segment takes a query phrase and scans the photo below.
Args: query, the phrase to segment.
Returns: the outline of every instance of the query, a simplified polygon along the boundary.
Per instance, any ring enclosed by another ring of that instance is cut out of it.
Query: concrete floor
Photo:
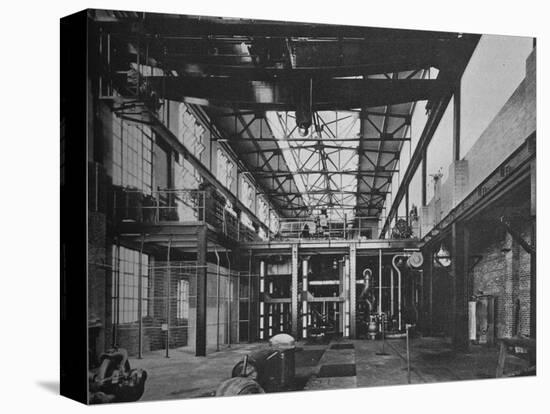
[[[296,390],[312,390],[380,386],[407,384],[406,344],[404,339],[387,340],[382,350],[382,341],[356,340],[339,339],[326,343],[298,342],[296,356]],[[267,347],[266,343],[233,345],[218,352],[214,352],[205,357],[196,357],[187,350],[171,350],[170,358],[166,359],[163,352],[148,353],[142,360],[130,359],[131,367],[146,369],[148,376],[143,401],[213,396],[220,383],[231,376],[231,369],[245,354]],[[444,339],[424,337],[411,339],[411,383],[425,383],[490,378],[494,378],[497,360],[497,349],[474,345],[469,353],[455,352]],[[511,355],[506,362],[507,370],[514,370],[527,365],[525,360]],[[347,376],[330,376],[332,366],[345,364],[348,372],[335,374]],[[387,355],[376,355],[384,350]],[[342,344],[352,344],[339,349]]]

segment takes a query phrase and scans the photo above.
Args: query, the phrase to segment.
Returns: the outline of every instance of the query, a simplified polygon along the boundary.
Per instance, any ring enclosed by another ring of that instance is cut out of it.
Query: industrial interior
[[[109,348],[123,349],[132,366],[148,372],[141,400],[150,400],[279,391],[359,387],[536,374],[535,162],[536,158],[535,39],[470,34],[114,11],[88,11],[89,70],[88,75],[88,294],[89,370],[97,369]],[[257,357],[265,350],[280,349],[278,356]]]

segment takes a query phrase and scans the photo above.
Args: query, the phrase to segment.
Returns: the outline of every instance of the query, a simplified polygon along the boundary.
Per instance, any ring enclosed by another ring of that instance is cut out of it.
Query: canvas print
[[[62,132],[62,142],[83,141],[87,156],[79,160],[86,172],[86,274],[69,274],[85,285],[86,341],[87,402],[92,404],[398,385],[536,375],[536,39],[524,37],[168,14],[137,11],[89,10],[80,13],[86,49],[85,91],[80,98],[87,114],[80,136]],[[62,45],[62,66],[70,63],[72,52]],[[61,180],[72,178],[66,166]]]

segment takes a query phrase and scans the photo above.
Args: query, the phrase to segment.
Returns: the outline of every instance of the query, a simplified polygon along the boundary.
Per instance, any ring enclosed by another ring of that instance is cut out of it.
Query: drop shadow
[[[38,385],[47,391],[48,391],[57,395],[59,395],[60,391],[59,390],[59,381],[38,381],[37,384]]]

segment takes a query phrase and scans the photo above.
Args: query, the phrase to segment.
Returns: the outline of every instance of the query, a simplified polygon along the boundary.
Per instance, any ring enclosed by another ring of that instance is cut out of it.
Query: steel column
[[[298,334],[298,246],[295,242],[292,245],[292,269],[291,302],[292,310],[291,308],[292,326],[291,330],[293,338],[297,338]]]
[[[167,300],[166,309],[166,350],[165,357],[169,359],[170,330],[170,320],[171,316],[170,312],[171,284],[171,271],[170,264],[171,256],[170,258],[172,240],[172,236],[170,236],[167,251],[166,280],[167,284],[166,295]]]
[[[142,272],[142,259],[144,243],[144,235],[142,235],[140,247],[140,251],[138,259],[138,359],[142,359],[143,326],[142,313],[143,315],[142,304],[143,277]]]
[[[378,291],[379,290],[378,311],[379,317],[382,313],[382,273],[383,269],[382,262],[383,258],[382,253],[382,249],[379,249],[379,277],[379,287]]]
[[[460,160],[461,129],[461,82],[459,78],[455,87],[453,97],[453,160],[456,161]]]
[[[426,206],[427,204],[427,148],[425,148],[422,153],[421,176],[422,185],[421,192],[421,199],[422,207]]]
[[[207,313],[207,271],[206,266],[207,244],[207,225],[198,226],[197,233],[197,313],[196,318],[197,322],[196,331],[196,356],[206,356],[207,326],[206,311]]]
[[[463,349],[469,347],[468,318],[468,285],[467,280],[468,264],[469,232],[463,223],[454,222],[452,226],[451,243],[451,274],[453,279],[451,284],[452,296],[452,302],[451,306],[452,310],[451,318],[453,343],[455,347]]]
[[[308,286],[308,265],[309,257],[305,257],[302,261],[302,293],[301,291],[302,297],[302,339],[307,339],[308,315],[308,304],[307,300]]]
[[[265,286],[265,270],[266,268],[264,260],[260,260],[260,284],[259,288],[260,300],[260,304],[259,315],[260,313],[259,322],[259,335],[261,341],[265,338],[264,320],[265,310],[264,294]]]
[[[433,332],[433,259],[433,254],[430,248],[427,253],[427,257],[425,261],[427,267],[426,271],[429,278],[428,295],[428,329],[431,336]]]
[[[356,335],[356,243],[350,243],[349,255],[350,259],[350,285],[349,289],[350,301],[350,337],[355,339]]]

